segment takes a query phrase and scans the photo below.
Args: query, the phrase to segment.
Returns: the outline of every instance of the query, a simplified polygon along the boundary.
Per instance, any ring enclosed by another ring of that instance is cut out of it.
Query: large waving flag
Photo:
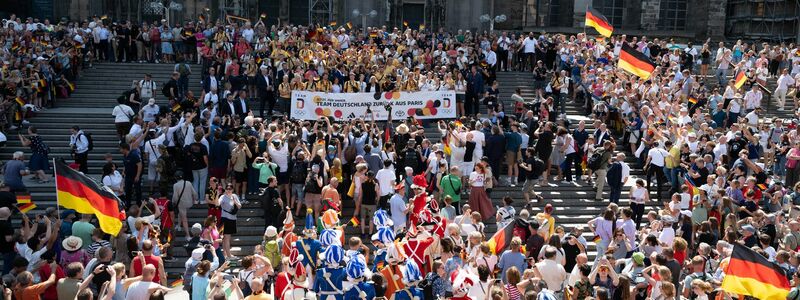
[[[592,8],[589,8],[586,13],[585,20],[585,25],[593,28],[599,32],[602,35],[606,37],[610,37],[613,31],[613,27],[603,15],[598,11]]]
[[[699,194],[699,190],[696,186],[693,181],[689,176],[687,173],[684,177],[684,183],[688,188],[688,192],[690,196],[689,207],[690,210],[693,209],[693,202],[694,196]]]
[[[114,235],[117,235],[122,227],[122,222],[125,218],[125,213],[121,209],[120,201],[113,193],[102,187],[96,182],[85,175],[68,167],[63,161],[55,161],[55,173],[58,205],[72,209],[82,214],[93,214],[98,218],[100,226],[103,232]]]
[[[510,244],[511,240],[514,236],[513,234],[514,222],[511,222],[506,226],[502,229],[496,232],[487,243],[492,253],[499,254],[503,252]]]
[[[725,276],[722,282],[722,288],[725,292],[751,296],[760,299],[786,299],[790,289],[790,284],[782,268],[776,264],[769,261],[763,256],[744,246],[735,243],[728,266],[724,270]]]
[[[623,69],[645,80],[648,80],[655,68],[655,64],[642,53],[631,47],[627,43],[623,43],[621,49],[619,56],[618,67]]]

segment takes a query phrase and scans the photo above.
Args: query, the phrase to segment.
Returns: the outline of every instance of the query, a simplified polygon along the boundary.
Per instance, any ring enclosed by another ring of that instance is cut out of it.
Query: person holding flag
[[[303,238],[296,241],[295,245],[302,257],[299,264],[305,269],[303,274],[308,274],[308,286],[313,286],[314,280],[315,280],[314,275],[318,266],[318,262],[317,258],[322,248],[322,244],[316,239],[317,235],[317,230],[314,225],[313,210],[308,207],[305,223],[305,227],[303,231]]]

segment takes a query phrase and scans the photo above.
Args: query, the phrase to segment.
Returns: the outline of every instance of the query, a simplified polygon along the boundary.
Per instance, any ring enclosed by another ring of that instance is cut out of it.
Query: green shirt
[[[277,164],[271,162],[265,163],[261,163],[253,162],[252,166],[259,171],[259,183],[267,184],[269,176],[275,176],[277,172],[278,168]]]
[[[82,221],[77,221],[73,223],[72,230],[72,235],[78,237],[82,240],[82,248],[87,248],[91,245],[92,241],[92,234],[95,228],[95,226],[90,223]]]
[[[461,178],[455,175],[449,174],[450,175],[443,176],[440,183],[441,189],[444,196],[450,196],[452,199],[452,203],[456,203],[460,202],[461,198],[461,194],[460,193],[462,185]]]

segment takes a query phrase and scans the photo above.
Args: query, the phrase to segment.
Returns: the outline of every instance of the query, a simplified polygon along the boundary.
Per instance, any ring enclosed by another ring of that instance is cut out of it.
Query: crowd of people
[[[623,36],[597,40],[585,34],[520,34],[377,27],[366,30],[312,26],[187,22],[171,27],[163,21],[150,24],[111,23],[103,18],[56,25],[10,19],[0,32],[5,66],[2,81],[8,91],[23,72],[72,80],[82,66],[100,60],[175,64],[169,82],[158,83],[148,73],[121,94],[113,111],[123,160],[117,163],[109,154],[100,174],[90,174],[86,160],[93,147],[93,138],[74,125],[69,143],[77,170],[96,177],[123,201],[128,216],[121,232],[108,235],[92,224],[92,216],[51,208],[31,221],[24,213],[21,228],[12,227],[13,205],[0,208],[0,252],[3,256],[5,294],[20,299],[91,299],[93,295],[115,299],[160,299],[171,290],[165,266],[182,247],[189,256],[181,279],[192,299],[224,299],[227,291],[248,299],[617,299],[707,299],[726,294],[718,289],[734,243],[744,245],[779,265],[794,287],[789,297],[798,295],[800,175],[800,138],[796,119],[782,119],[765,114],[771,96],[783,111],[788,97],[799,108],[796,92],[800,84],[800,52],[795,45],[729,43],[678,46],[674,41]],[[292,118],[288,105],[294,89],[334,93],[455,90],[459,118],[445,120],[376,120],[371,111],[351,120]],[[25,190],[20,177],[33,173],[41,182],[48,182],[48,148],[29,125],[21,141],[32,153],[27,169],[22,151],[6,164],[1,197]],[[568,209],[535,191],[559,186],[587,186],[599,215],[584,224],[562,223],[555,209]],[[263,242],[235,254],[230,245],[242,223],[237,214],[251,201],[260,205],[265,220]],[[657,66],[649,79],[637,78],[615,65],[624,42],[651,58]],[[503,100],[496,74],[508,70],[533,73],[533,96],[518,90]],[[5,93],[6,107],[25,111],[14,98],[41,99],[30,111],[52,104],[51,94],[18,89]],[[188,224],[187,211],[199,205],[208,208],[204,223]],[[584,109],[589,121],[576,121],[565,113],[568,105]],[[524,199],[491,196],[500,185],[505,190],[521,190]],[[513,237],[498,242],[486,230],[491,223]],[[733,78],[746,73],[749,81],[739,86]],[[187,83],[200,80],[203,90],[191,90]]]

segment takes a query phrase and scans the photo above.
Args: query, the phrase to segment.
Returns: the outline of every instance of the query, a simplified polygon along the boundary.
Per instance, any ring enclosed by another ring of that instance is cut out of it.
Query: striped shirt
[[[91,244],[87,249],[87,253],[92,257],[97,257],[97,250],[103,247],[111,248],[111,244],[109,241],[103,240],[99,240],[101,241],[96,241]]]

